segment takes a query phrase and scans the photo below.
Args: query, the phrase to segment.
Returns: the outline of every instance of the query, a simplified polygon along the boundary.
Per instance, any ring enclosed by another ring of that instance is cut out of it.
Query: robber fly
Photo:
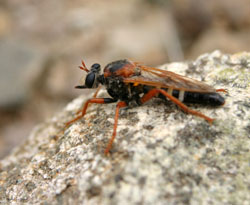
[[[184,103],[194,103],[205,104],[215,106],[223,105],[225,102],[224,98],[216,92],[227,92],[223,89],[216,89],[199,81],[168,71],[142,65],[142,64],[125,59],[126,60],[119,60],[108,64],[104,69],[103,74],[101,74],[101,68],[100,64],[93,64],[89,71],[82,60],[82,66],[78,66],[83,70],[86,71],[87,75],[85,79],[85,84],[76,86],[76,88],[82,89],[91,88],[97,88],[100,84],[106,87],[107,92],[112,97],[108,98],[96,98],[98,90],[95,94],[94,97],[86,101],[81,111],[81,114],[74,119],[66,123],[67,126],[84,116],[90,103],[105,104],[117,102],[114,121],[113,133],[105,150],[105,154],[109,153],[116,135],[119,112],[120,108],[127,107],[133,100],[139,105],[143,104],[154,97],[158,97],[163,99],[167,99],[171,101],[181,108],[184,112],[192,114],[197,116],[203,118],[210,123],[212,123],[213,119],[208,117],[201,113],[188,108]]]

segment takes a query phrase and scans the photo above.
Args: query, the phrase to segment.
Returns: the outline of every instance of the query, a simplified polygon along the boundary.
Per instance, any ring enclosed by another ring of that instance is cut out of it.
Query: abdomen
[[[215,106],[223,105],[225,102],[224,98],[219,94],[215,92],[209,93],[202,93],[185,91],[173,90],[172,95],[184,103],[192,103],[205,104]],[[184,92],[184,94],[181,94],[181,92]],[[182,97],[179,95],[183,95]]]
[[[176,98],[180,101],[184,103],[193,103],[210,105],[215,106],[219,106],[224,104],[225,103],[225,99],[219,94],[215,92],[202,93],[196,92],[185,91],[175,90],[165,88],[161,88],[163,89]],[[144,93],[146,93],[150,91],[150,90],[155,88],[148,86],[144,86]],[[158,97],[162,99],[166,99],[167,98],[163,95],[161,94],[160,93]]]

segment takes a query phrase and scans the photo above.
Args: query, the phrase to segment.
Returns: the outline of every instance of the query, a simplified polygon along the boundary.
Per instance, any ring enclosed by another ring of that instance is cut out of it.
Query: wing
[[[139,84],[144,85],[146,85],[161,88],[169,88],[175,90],[179,90],[195,92],[216,92],[216,90],[212,87],[206,84],[196,80],[183,76],[177,74],[173,72],[145,66],[139,65],[135,63],[137,67],[141,69],[141,75],[137,76],[130,77],[123,80],[124,83],[133,83],[135,86]]]

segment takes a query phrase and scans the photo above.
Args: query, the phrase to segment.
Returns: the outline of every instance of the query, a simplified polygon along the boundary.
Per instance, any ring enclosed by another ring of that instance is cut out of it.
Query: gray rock
[[[35,128],[25,143],[17,148],[7,157],[0,162],[0,203],[57,204],[235,204],[248,205],[250,200],[249,189],[250,185],[249,152],[250,142],[249,81],[250,53],[240,53],[233,55],[224,55],[217,51],[210,54],[204,54],[195,61],[190,63],[174,63],[162,66],[161,69],[170,69],[174,71],[206,82],[216,88],[223,88],[228,89],[228,94],[224,94],[227,103],[222,107],[214,108],[207,106],[200,106],[190,105],[190,107],[216,119],[213,125],[209,125],[206,121],[197,117],[185,114],[172,103],[167,103],[157,99],[152,100],[144,105],[122,110],[119,121],[117,137],[113,146],[110,156],[105,156],[103,152],[112,133],[115,104],[105,105],[92,105],[85,117],[72,125],[67,129],[62,131],[63,124],[74,117],[75,113],[82,106],[87,96],[81,96],[68,105],[64,110],[53,118]],[[100,95],[106,95],[103,91]]]
[[[42,51],[16,38],[8,37],[0,40],[0,93],[0,107],[4,108],[8,108],[16,106],[21,105],[26,101],[30,93],[31,89],[32,81],[36,76],[39,70],[41,70],[43,64],[44,56]]]

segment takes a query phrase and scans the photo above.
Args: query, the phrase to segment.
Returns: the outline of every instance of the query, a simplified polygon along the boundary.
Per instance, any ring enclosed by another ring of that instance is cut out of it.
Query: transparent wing
[[[155,87],[164,88],[169,88],[177,90],[181,90],[195,92],[215,92],[216,90],[212,87],[206,84],[196,80],[183,76],[177,74],[173,72],[145,66],[139,65],[136,66],[141,69],[141,75],[127,78],[124,79],[123,82],[128,83],[132,83],[135,85],[141,84]]]

